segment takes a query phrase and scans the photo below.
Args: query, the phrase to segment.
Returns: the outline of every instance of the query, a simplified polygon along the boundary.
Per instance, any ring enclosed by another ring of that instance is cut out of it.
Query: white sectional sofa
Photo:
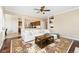
[[[50,33],[50,31],[45,29],[24,29],[20,32],[22,32],[21,35],[23,40],[26,42],[30,41],[35,39],[35,36],[38,36],[43,35],[47,33]],[[56,40],[57,36],[52,34],[52,37],[53,35]]]
[[[22,38],[25,42],[30,41],[35,39],[35,36],[45,35],[43,34],[47,33],[51,33],[47,30],[37,29],[26,29],[22,30],[21,34]]]

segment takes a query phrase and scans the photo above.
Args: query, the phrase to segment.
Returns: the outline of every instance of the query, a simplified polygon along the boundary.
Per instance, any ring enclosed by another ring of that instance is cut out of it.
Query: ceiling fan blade
[[[49,10],[42,10],[45,11],[51,11]]]
[[[41,8],[45,8],[45,6],[41,6]]]
[[[41,13],[45,14],[45,12],[50,11],[52,10],[48,9],[45,9],[45,6],[41,6],[40,9],[33,9],[35,10],[39,10],[35,13]]]
[[[42,5],[41,10],[44,10],[45,6],[43,6]]]

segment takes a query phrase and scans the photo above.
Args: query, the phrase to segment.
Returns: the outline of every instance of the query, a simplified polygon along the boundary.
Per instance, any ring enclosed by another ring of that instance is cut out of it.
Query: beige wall
[[[54,25],[54,32],[60,33],[62,35],[66,37],[69,37],[79,39],[79,9],[72,11],[61,14],[55,16]]]

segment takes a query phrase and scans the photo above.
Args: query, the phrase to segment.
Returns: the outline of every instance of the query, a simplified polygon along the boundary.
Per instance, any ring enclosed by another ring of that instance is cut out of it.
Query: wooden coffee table
[[[53,36],[45,35],[40,35],[42,36],[37,36],[35,39],[35,44],[36,44],[41,48],[43,48],[48,45],[54,42],[54,37]]]

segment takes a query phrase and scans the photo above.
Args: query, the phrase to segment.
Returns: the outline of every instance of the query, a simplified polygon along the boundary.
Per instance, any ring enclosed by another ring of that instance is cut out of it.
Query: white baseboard
[[[67,35],[59,35],[62,37],[69,38],[70,39],[79,41],[79,38],[72,37]]]

